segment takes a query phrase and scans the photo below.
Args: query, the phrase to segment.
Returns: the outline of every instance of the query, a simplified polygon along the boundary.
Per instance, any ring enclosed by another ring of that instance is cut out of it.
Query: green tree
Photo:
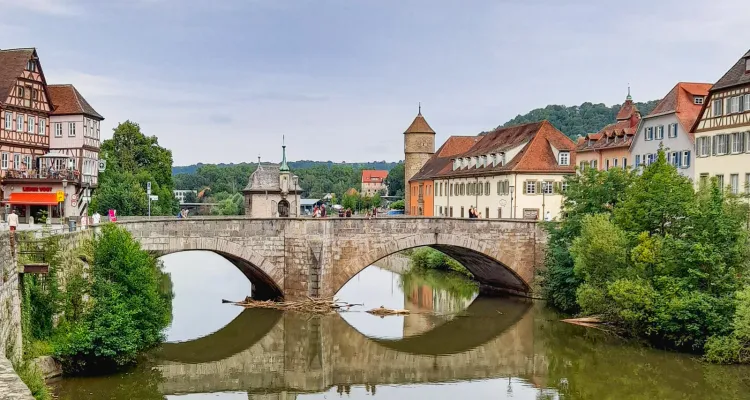
[[[102,214],[111,208],[117,209],[119,215],[145,215],[148,209],[148,202],[145,194],[147,183],[151,182],[153,195],[157,195],[160,199],[152,204],[152,215],[174,215],[178,209],[178,203],[173,194],[174,184],[172,174],[172,151],[159,146],[156,136],[147,136],[142,133],[139,124],[129,121],[118,124],[114,130],[112,139],[105,140],[101,147],[101,155],[107,162],[107,168],[100,176],[99,189],[95,191],[92,200],[92,208]],[[141,191],[136,188],[136,184],[141,187]],[[106,189],[113,186],[111,190]]]
[[[99,373],[134,364],[138,355],[163,341],[163,331],[171,320],[171,294],[167,295],[160,292],[162,281],[161,265],[137,243],[127,231],[120,227],[110,224],[103,227],[100,235],[95,239],[93,261],[90,271],[91,277],[91,307],[81,320],[72,324],[67,330],[56,337],[54,345],[55,357],[61,361],[66,373]]]
[[[375,193],[373,197],[371,199],[371,203],[372,207],[377,207],[379,208],[382,204],[382,199],[380,193]]]
[[[390,209],[397,210],[404,210],[405,208],[405,204],[404,200],[398,200],[396,201],[391,203],[390,205]]]
[[[404,166],[403,162],[401,162],[390,170],[385,182],[387,186],[389,195],[394,196],[398,195],[399,190],[402,194],[405,189],[405,173]]]

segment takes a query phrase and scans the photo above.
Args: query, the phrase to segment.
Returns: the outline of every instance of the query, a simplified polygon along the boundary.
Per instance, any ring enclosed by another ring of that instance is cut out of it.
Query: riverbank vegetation
[[[750,293],[748,289],[748,204],[719,188],[715,179],[694,190],[692,182],[667,163],[664,151],[660,150],[656,161],[639,173],[616,168],[606,171],[587,170],[568,178],[568,188],[564,200],[564,218],[558,223],[547,224],[550,237],[543,282],[543,292],[550,305],[566,312],[597,316],[629,335],[643,338],[659,347],[704,354],[708,360],[721,363],[747,362],[750,349]]]
[[[412,269],[425,271],[430,270],[452,272],[458,273],[467,277],[473,277],[473,275],[461,264],[452,258],[437,250],[427,247],[413,249],[409,255],[410,259],[410,265]]]
[[[87,239],[75,249],[60,249],[59,236],[45,238],[43,246],[50,262],[49,274],[45,276],[24,276],[23,312],[25,360],[29,360],[42,355],[51,355],[60,362],[66,374],[95,374],[106,373],[134,364],[140,354],[157,345],[163,340],[163,332],[170,322],[172,293],[165,281],[165,276],[158,261],[142,249],[127,231],[113,224],[102,226],[101,232],[94,239]]]

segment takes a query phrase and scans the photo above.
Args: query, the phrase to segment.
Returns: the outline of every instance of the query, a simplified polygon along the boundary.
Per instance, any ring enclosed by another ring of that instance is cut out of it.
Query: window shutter
[[[684,167],[690,167],[690,151],[686,151],[686,158]]]
[[[712,141],[712,155],[714,155],[715,156],[717,152],[717,143],[718,135],[711,137]]]
[[[560,193],[562,192],[561,187],[562,182],[554,182],[554,192],[556,193]]]
[[[536,194],[538,194],[542,192],[542,182],[538,181],[534,183],[536,183]]]
[[[523,184],[523,194],[527,194],[528,182],[529,181],[524,181]]]

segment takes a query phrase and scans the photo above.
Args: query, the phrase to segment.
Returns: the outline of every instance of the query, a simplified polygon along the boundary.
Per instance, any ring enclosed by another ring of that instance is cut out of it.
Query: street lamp
[[[63,219],[65,215],[65,200],[67,196],[66,190],[68,183],[67,179],[64,178],[62,181],[63,194],[63,198],[62,205],[60,211],[60,215],[61,223],[65,224]]]
[[[511,218],[515,218],[514,198],[514,186],[512,185],[509,186],[510,196]]]

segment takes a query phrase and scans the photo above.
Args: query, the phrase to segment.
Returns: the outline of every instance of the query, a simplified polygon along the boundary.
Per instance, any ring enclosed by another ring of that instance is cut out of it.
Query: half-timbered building
[[[750,192],[750,51],[748,51],[712,87],[703,107],[700,118],[696,122],[693,129],[696,140],[696,155],[695,172],[697,182],[705,182],[711,177],[716,177],[721,187],[727,187],[731,192],[736,194],[743,190]]]
[[[51,115],[50,148],[50,154],[60,156],[55,158],[56,162],[63,165],[52,166],[58,170],[62,167],[72,167],[74,173],[68,189],[70,199],[66,203],[65,215],[72,216],[86,215],[88,205],[92,190],[98,185],[98,169],[100,145],[100,123],[104,118],[93,108],[73,85],[64,84],[62,85],[49,85],[48,89],[54,110]]]
[[[15,207],[22,220],[26,220],[30,212],[52,211],[49,206],[56,205],[56,194],[51,186],[47,185],[41,187],[35,184],[39,182],[39,162],[49,149],[49,119],[51,108],[45,77],[36,49],[19,49],[0,50],[0,176],[0,198],[6,205]],[[5,213],[8,207],[2,207],[0,212]]]

